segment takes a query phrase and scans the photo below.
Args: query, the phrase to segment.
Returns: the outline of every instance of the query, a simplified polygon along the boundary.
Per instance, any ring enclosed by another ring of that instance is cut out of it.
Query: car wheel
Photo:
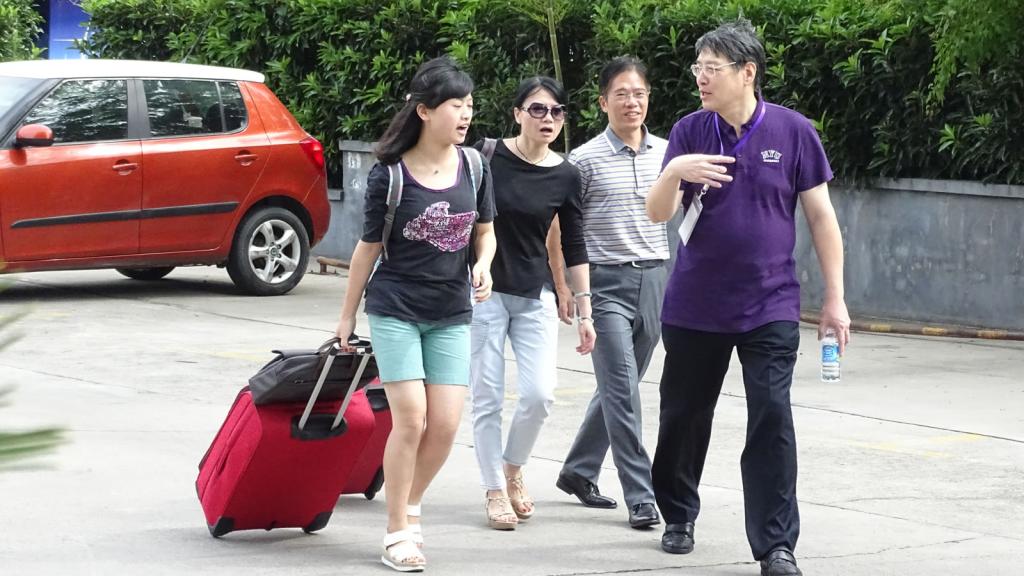
[[[176,267],[171,266],[167,267],[128,268],[116,268],[117,272],[129,278],[145,281],[154,281],[162,279],[172,271]]]
[[[229,275],[238,287],[251,294],[264,296],[285,294],[299,282],[305,273],[310,250],[307,232],[300,220],[290,211],[277,207],[265,207],[252,212],[242,222],[236,233],[227,264]]]

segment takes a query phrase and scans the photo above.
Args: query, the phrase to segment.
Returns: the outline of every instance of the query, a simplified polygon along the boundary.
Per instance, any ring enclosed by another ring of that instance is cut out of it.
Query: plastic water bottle
[[[840,382],[840,361],[838,340],[834,330],[829,328],[820,342],[821,346],[821,381],[829,383]]]

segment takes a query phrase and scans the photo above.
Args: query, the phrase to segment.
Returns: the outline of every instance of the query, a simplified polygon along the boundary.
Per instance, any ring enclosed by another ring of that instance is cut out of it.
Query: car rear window
[[[218,82],[222,99],[226,131],[231,132],[241,129],[247,125],[247,110],[239,88],[236,82]]]
[[[142,81],[146,95],[151,137],[183,136],[232,132],[244,127],[246,120],[245,107],[237,84],[230,82],[219,82],[203,80],[155,79]]]
[[[0,80],[0,118],[2,118],[31,91],[42,83],[42,80],[16,77],[2,77]]]
[[[44,124],[53,131],[55,143],[73,143],[124,139],[127,133],[128,119],[127,80],[70,80],[61,84],[32,108],[23,120],[22,124]]]

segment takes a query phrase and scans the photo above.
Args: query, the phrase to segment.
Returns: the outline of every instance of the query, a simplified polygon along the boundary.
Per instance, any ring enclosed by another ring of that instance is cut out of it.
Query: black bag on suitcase
[[[331,338],[316,350],[273,350],[276,356],[248,380],[254,405],[262,405],[295,402],[302,402],[309,398],[325,365],[332,348],[339,342],[338,338]],[[379,375],[375,358],[371,356],[357,384],[351,381],[362,354],[347,354],[341,353],[336,355],[319,396],[320,400],[336,400],[344,397],[354,383],[356,390],[363,388]],[[364,354],[372,352],[369,341],[356,339],[349,342]]]

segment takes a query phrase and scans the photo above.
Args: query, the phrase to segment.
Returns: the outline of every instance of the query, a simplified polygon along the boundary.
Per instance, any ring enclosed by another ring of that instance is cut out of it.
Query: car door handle
[[[138,164],[133,162],[123,161],[124,160],[116,162],[113,166],[112,169],[120,175],[127,175],[129,174],[138,168]]]
[[[254,163],[258,159],[258,155],[249,153],[246,151],[242,151],[234,156],[235,160],[243,166],[248,166]]]

